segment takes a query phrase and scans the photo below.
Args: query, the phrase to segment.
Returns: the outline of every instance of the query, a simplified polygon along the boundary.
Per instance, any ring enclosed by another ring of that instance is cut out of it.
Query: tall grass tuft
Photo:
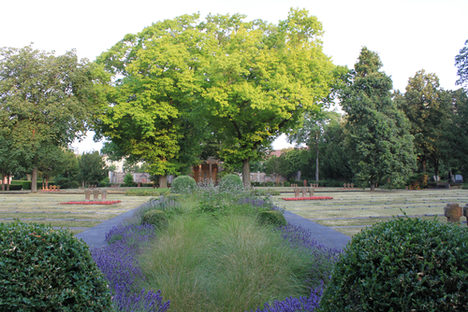
[[[259,226],[252,217],[234,214],[220,215],[215,218],[202,214],[185,214],[171,218],[167,232],[161,232],[156,240],[140,258],[140,264],[146,279],[147,286],[153,289],[163,289],[165,297],[172,299],[170,311],[245,311],[254,309],[268,302],[293,296],[309,295],[311,286],[303,277],[309,275],[315,260],[304,249],[291,248],[287,241],[283,239],[279,231],[275,232],[268,227]]]

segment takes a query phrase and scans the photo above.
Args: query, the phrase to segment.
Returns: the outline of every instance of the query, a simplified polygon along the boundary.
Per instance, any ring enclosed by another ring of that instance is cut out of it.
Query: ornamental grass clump
[[[197,186],[196,181],[191,177],[186,175],[182,175],[177,177],[176,177],[172,183],[171,190],[171,192],[179,194],[186,194],[194,192],[197,188]]]
[[[112,311],[111,296],[104,278],[93,260],[85,243],[75,238],[71,232],[66,230],[56,230],[47,226],[34,224],[14,223],[4,224],[0,222],[0,311]]]
[[[103,248],[93,249],[92,254],[93,258],[99,268],[104,274],[109,283],[111,289],[113,293],[113,300],[114,308],[118,311],[150,311],[165,312],[169,307],[169,301],[164,302],[160,291],[156,291],[144,289],[140,285],[145,278],[141,270],[135,257],[140,251],[143,244],[154,238],[154,227],[151,225],[120,225],[112,229],[106,236],[106,241],[110,244]]]
[[[436,220],[423,220],[415,218],[398,218],[391,221],[378,224],[354,236],[334,270],[330,282],[323,295],[319,310],[323,312],[334,311],[413,311],[417,312],[468,311],[468,230],[464,227],[442,223]]]

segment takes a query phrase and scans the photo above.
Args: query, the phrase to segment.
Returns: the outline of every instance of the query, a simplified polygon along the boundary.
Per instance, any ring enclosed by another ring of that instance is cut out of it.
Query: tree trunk
[[[1,190],[4,191],[5,189],[4,180],[5,176],[3,173],[1,176]]]
[[[250,189],[251,184],[250,179],[250,168],[249,159],[247,159],[243,161],[242,176],[243,184],[245,189]]]
[[[36,166],[35,168],[33,168],[31,180],[31,192],[33,193],[37,193],[37,182],[38,170]]]
[[[371,182],[370,186],[370,190],[371,192],[375,191],[376,185],[376,183],[375,182]]]
[[[6,184],[7,186],[7,191],[11,190],[10,189],[10,174],[7,174]]]
[[[159,187],[162,188],[167,188],[167,176],[160,176],[159,179]]]
[[[316,183],[319,183],[319,147],[318,140],[317,138],[316,149],[316,168],[315,175]]]

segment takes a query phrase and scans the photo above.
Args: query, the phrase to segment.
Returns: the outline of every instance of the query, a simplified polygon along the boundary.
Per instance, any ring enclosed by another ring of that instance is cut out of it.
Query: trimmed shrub
[[[50,227],[42,225],[18,223],[0,224],[0,311],[112,311],[111,296],[102,274],[92,259],[88,248],[84,242],[76,239],[70,231],[60,230],[55,230]]]
[[[426,311],[468,311],[468,303],[466,296],[468,292],[468,232],[466,228],[431,220],[422,220],[414,218],[398,218],[391,221],[378,224],[354,236],[336,265],[330,282],[323,295],[319,311]]]
[[[156,209],[152,209],[144,213],[142,219],[142,224],[148,224],[153,225],[157,229],[165,228],[167,226],[168,222],[165,212],[161,210]]]
[[[263,225],[284,226],[287,224],[286,220],[284,216],[280,211],[274,210],[265,210],[267,211],[262,211],[257,215],[257,219],[260,224]]]
[[[197,187],[196,181],[191,177],[186,175],[182,175],[177,177],[173,180],[171,188],[171,192],[180,194],[189,193],[193,192]]]
[[[234,174],[228,174],[224,176],[220,179],[219,186],[220,191],[225,192],[238,192],[243,190],[243,184],[241,179],[238,175]]]

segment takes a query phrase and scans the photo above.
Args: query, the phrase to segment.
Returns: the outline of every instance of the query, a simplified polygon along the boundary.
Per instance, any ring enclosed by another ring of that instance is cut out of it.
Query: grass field
[[[30,193],[21,194],[17,193],[0,194],[0,222],[13,222],[16,218],[26,223],[31,222],[48,224],[55,227],[63,227],[68,228],[75,233],[81,232],[102,222],[139,206],[149,200],[151,196],[127,196],[123,194],[108,194],[107,200],[120,200],[121,203],[110,205],[67,205],[59,203],[71,201],[84,201],[84,192],[75,190],[75,192],[39,193],[34,194]]]
[[[315,196],[332,196],[333,200],[311,201],[285,201],[280,198],[295,196],[291,193],[283,193],[279,196],[274,196],[274,203],[280,207],[323,225],[331,227],[338,231],[351,236],[359,232],[364,227],[383,221],[395,216],[405,214],[410,217],[437,218],[446,222],[443,209],[447,203],[458,203],[462,206],[468,205],[468,190],[455,189],[451,190],[432,190],[410,191],[401,190],[395,191],[378,191],[374,192],[355,190],[346,190],[335,188],[320,188],[315,192]],[[281,189],[282,193],[288,189]]]

